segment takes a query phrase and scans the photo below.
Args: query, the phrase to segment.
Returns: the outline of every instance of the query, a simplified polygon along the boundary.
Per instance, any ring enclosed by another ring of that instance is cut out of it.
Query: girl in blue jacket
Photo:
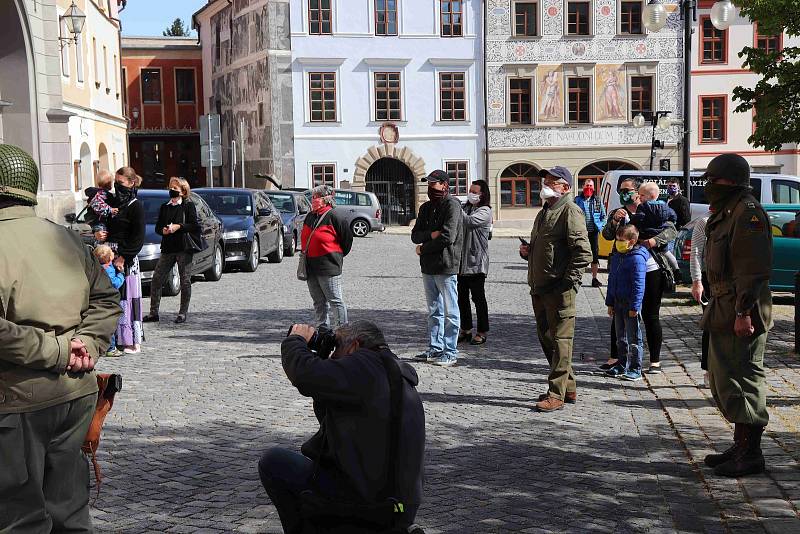
[[[642,333],[639,319],[644,293],[647,260],[649,252],[638,244],[639,233],[635,225],[629,224],[620,227],[616,233],[615,248],[618,253],[611,256],[609,266],[608,288],[606,298],[609,316],[613,318],[615,327],[618,347],[618,363],[607,371],[608,375],[631,381],[642,380],[642,362],[643,348]]]

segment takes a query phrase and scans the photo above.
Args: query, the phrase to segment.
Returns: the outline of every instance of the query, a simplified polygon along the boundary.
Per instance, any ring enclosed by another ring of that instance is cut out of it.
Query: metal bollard
[[[800,270],[795,275],[795,293],[794,297],[795,305],[795,353],[800,355]]]

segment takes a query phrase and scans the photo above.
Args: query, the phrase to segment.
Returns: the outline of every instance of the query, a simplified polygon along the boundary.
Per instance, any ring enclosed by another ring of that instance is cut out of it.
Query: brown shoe
[[[564,401],[565,403],[574,404],[577,402],[577,392],[566,392]],[[549,393],[544,393],[537,398],[537,402],[543,402],[549,397]]]
[[[562,409],[564,406],[564,402],[554,397],[548,396],[548,398],[535,404],[536,411],[541,412],[550,412]]]

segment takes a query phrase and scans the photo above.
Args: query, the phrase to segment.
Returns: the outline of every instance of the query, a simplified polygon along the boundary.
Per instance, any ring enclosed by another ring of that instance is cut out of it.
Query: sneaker
[[[142,318],[142,322],[145,323],[155,322],[159,322],[160,319],[158,314],[151,313]]]
[[[652,364],[651,362],[651,364],[647,371],[647,374],[661,374],[662,372],[661,364]]]
[[[616,359],[611,358],[609,361],[605,363],[600,365],[599,368],[604,371],[606,371],[612,368],[617,364],[618,360]],[[612,361],[615,363],[608,363]]]
[[[445,367],[449,367],[454,366],[457,362],[457,357],[453,356],[450,356],[443,354],[429,361],[434,365]]]
[[[441,356],[441,352],[431,352],[430,350],[424,351],[414,356],[414,359],[423,362],[429,362],[434,360]]]
[[[595,288],[599,288],[603,285],[597,278],[593,278],[591,283],[591,287]]]
[[[642,380],[642,375],[641,371],[634,371],[632,370],[618,376],[621,380],[632,381],[638,381]]]
[[[123,352],[118,350],[115,348],[107,351],[105,354],[106,357],[118,357],[122,356]]]
[[[622,365],[618,364],[607,370],[605,374],[608,376],[613,377],[617,377],[625,373],[625,367]]]

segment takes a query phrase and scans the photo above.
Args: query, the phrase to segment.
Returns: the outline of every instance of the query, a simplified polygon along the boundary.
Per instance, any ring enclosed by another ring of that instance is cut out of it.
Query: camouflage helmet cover
[[[37,196],[39,181],[39,173],[35,162],[31,156],[19,147],[8,144],[0,144],[0,197],[4,196],[18,199],[33,205],[37,205]]]

